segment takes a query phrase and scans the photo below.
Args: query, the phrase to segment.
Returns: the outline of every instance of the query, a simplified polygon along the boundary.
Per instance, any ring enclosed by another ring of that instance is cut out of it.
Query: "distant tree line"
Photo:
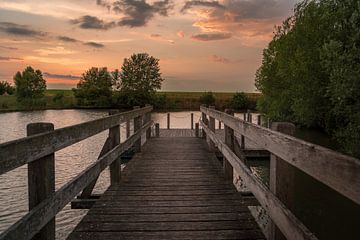
[[[258,70],[256,76],[256,85],[263,95],[258,104],[258,109],[273,120],[278,121],[291,121],[307,127],[315,127],[323,129],[333,136],[343,147],[346,152],[355,156],[360,157],[360,7],[358,0],[304,0],[295,7],[294,15],[283,22],[282,26],[278,27],[273,39],[263,53],[262,65]]]

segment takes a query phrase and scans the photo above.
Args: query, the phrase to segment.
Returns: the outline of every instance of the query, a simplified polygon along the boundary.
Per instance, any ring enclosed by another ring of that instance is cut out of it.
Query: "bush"
[[[0,96],[6,93],[9,95],[12,95],[13,94],[15,90],[14,87],[13,87],[6,81],[0,81]]]
[[[64,94],[62,93],[58,93],[52,98],[54,99],[52,99],[54,103],[61,102],[62,103],[64,98]]]
[[[205,92],[201,97],[200,95],[200,100],[201,104],[204,104],[208,106],[214,106],[215,102],[215,98],[212,92],[210,90],[209,92]]]
[[[234,94],[234,95],[230,101],[229,107],[235,110],[240,110],[249,108],[249,101],[245,93],[243,92],[238,92]]]

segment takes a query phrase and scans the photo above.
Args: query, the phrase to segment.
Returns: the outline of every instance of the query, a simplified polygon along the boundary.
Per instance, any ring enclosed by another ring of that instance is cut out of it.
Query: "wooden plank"
[[[116,147],[88,167],[73,179],[58,190],[55,194],[43,201],[8,229],[1,233],[0,238],[2,240],[9,240],[30,239],[46,225],[52,218],[84,188],[91,182],[123,152],[134,144],[141,135],[143,133],[153,124],[150,122],[146,125],[144,125],[142,129],[137,132],[124,142]]]
[[[111,116],[63,128],[49,132],[35,135],[0,144],[0,174],[5,173],[32,161],[48,155],[64,148],[85,139],[117,125],[129,119],[140,116],[148,112],[152,111],[152,107],[145,107],[140,109],[121,113]]]
[[[135,155],[123,172],[124,177],[119,185],[110,187],[89,211],[87,215],[75,229],[68,239],[82,239],[102,237],[106,240],[105,235],[97,235],[92,233],[99,233],[112,232],[107,236],[111,239],[116,237],[130,239],[136,239],[142,236],[159,239],[163,236],[167,239],[223,239],[223,233],[227,239],[264,239],[248,208],[244,204],[242,197],[230,183],[225,181],[219,161],[207,149],[205,141],[198,138],[193,141],[188,138],[177,137],[175,142],[173,138],[162,138],[152,139],[144,145],[141,153]],[[187,154],[186,150],[194,153],[195,148],[203,156],[199,158],[199,154]],[[161,149],[162,153],[157,155],[153,149]],[[184,158],[185,154],[191,158]],[[124,233],[129,235],[120,235]]]
[[[208,127],[201,122],[203,128],[209,136],[216,144],[219,150],[228,160],[240,175],[244,181],[246,185],[251,191],[257,199],[263,208],[267,211],[271,218],[277,226],[288,239],[299,240],[305,240],[303,239],[313,240],[317,239],[314,234],[311,233],[284,205],[261,181],[252,174],[250,170],[235,154],[228,146],[217,138],[215,133],[212,133]]]
[[[344,155],[329,149],[303,141],[287,135],[250,123],[246,122],[222,112],[206,108],[201,106],[201,111],[205,114],[209,115],[222,122],[241,134],[255,142],[262,148],[267,150],[325,184],[352,200],[356,203],[360,204],[360,180],[359,176],[360,168],[360,160],[349,156]]]

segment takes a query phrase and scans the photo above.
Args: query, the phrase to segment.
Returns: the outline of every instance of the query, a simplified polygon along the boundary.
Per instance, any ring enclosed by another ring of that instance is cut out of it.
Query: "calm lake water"
[[[360,211],[359,206],[336,193],[332,190],[316,181],[301,171],[297,171],[296,178],[296,215],[321,239],[358,239],[360,235],[358,230]],[[79,123],[103,117],[108,115],[108,111],[90,110],[48,110],[44,111],[0,113],[0,143],[24,137],[26,136],[26,125],[35,122],[52,122],[56,129]],[[0,175],[0,232],[2,232],[28,212],[27,194],[27,167],[23,166],[8,173]],[[107,136],[107,130],[79,143],[75,144],[60,151],[56,152],[56,190],[78,174],[90,164],[95,161]],[[72,210],[68,204],[56,217],[57,239],[65,239],[80,220],[86,214],[87,210]],[[201,112],[186,112],[171,112],[171,128],[190,128],[190,113],[194,113],[194,122],[198,122]],[[267,183],[269,178],[269,161],[255,161],[249,165],[253,173]],[[333,144],[326,136],[312,131],[298,131],[297,136],[316,143],[328,146]],[[109,183],[108,171],[104,171],[99,179],[94,193],[101,193],[106,189]],[[167,118],[166,113],[152,113],[153,121],[160,123],[160,128],[167,128]],[[125,140],[126,131],[124,124],[121,128],[121,141]],[[235,115],[242,119],[242,114]],[[253,116],[253,121],[256,122],[256,116]]]

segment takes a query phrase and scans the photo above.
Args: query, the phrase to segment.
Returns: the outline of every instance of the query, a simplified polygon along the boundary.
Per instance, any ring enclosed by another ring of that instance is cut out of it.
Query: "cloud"
[[[193,26],[198,27],[203,33],[216,32],[226,32],[231,33],[243,43],[256,45],[258,43],[262,44],[271,40],[274,28],[275,25],[281,23],[282,19],[288,15],[290,10],[293,6],[293,1],[283,0],[224,0],[220,1],[187,1],[182,8],[187,10],[182,12],[192,14],[198,17]]]
[[[67,75],[58,74],[54,74],[46,72],[44,72],[44,76],[50,78],[64,79],[71,80],[78,80],[82,77],[79,76]]]
[[[177,34],[178,37],[183,38],[185,37],[185,35],[184,31],[178,31]]]
[[[0,31],[5,33],[14,35],[18,36],[29,37],[41,37],[47,35],[47,33],[35,30],[25,25],[20,25],[15,23],[7,22],[0,22]]]
[[[58,55],[68,55],[76,53],[76,51],[70,50],[67,49],[62,46],[58,46],[54,47],[50,47],[44,48],[36,49],[33,51],[37,53],[41,56]]]
[[[57,39],[63,41],[63,42],[67,42],[74,43],[79,42],[79,40],[69,37],[65,36],[58,36]]]
[[[175,44],[175,41],[171,39],[166,39],[168,38],[164,37],[160,34],[151,34],[150,37],[151,38],[156,40],[165,42],[173,44]]]
[[[23,59],[22,58],[10,57],[4,57],[0,56],[0,61],[4,61],[8,62],[13,61],[23,61]]]
[[[96,17],[88,15],[86,15],[76,19],[70,20],[70,23],[77,25],[81,28],[86,29],[92,29],[103,30],[107,30],[116,26],[116,23],[114,22],[106,22]]]
[[[161,37],[161,35],[159,34],[151,34],[150,37],[155,38]]]
[[[186,1],[184,6],[182,7],[181,12],[185,12],[189,9],[193,8],[194,7],[202,7],[213,8],[217,8],[224,9],[225,7],[217,1],[203,1],[196,0],[192,1]]]
[[[232,34],[230,33],[225,33],[219,32],[217,33],[204,33],[193,35],[191,38],[195,40],[202,41],[208,41],[223,40],[228,39],[232,37]]]
[[[84,45],[96,48],[103,48],[106,46],[100,43],[92,42],[86,42],[82,44],[84,44]]]
[[[227,64],[232,62],[227,58],[216,55],[211,55],[210,58],[211,61],[219,63],[222,63]]]
[[[10,50],[18,50],[18,48],[14,47],[4,46],[0,46],[0,48]]]

